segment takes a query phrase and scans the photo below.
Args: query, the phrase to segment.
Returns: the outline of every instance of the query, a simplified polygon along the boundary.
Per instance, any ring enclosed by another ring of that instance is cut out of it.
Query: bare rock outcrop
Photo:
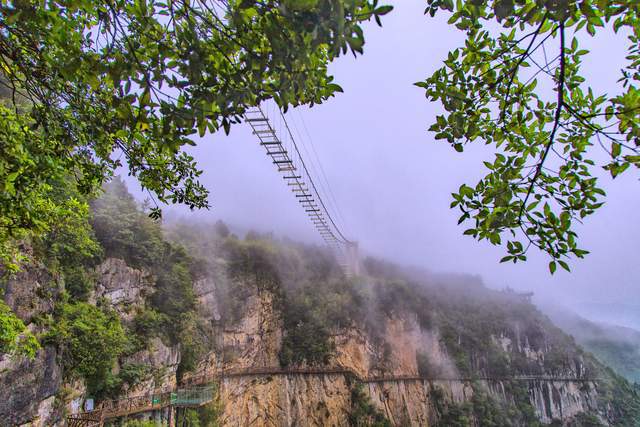
[[[93,297],[93,301],[97,300],[101,298],[105,298],[125,321],[131,321],[135,315],[136,309],[144,307],[146,298],[153,292],[153,279],[150,274],[143,270],[135,269],[128,266],[124,260],[115,258],[108,258],[96,268],[97,278],[96,288]]]
[[[35,427],[52,425],[58,418],[54,407],[55,395],[62,383],[62,373],[61,368],[56,359],[56,350],[52,347],[46,347],[37,353],[36,357],[32,360],[24,358],[12,359],[6,356],[0,360],[0,420],[4,421],[1,425],[19,425],[30,423]]]
[[[36,316],[50,312],[53,308],[55,297],[60,291],[58,284],[53,276],[49,274],[45,267],[37,264],[26,264],[21,271],[9,277],[0,284],[0,290],[4,291],[2,296],[5,302],[19,318],[28,324]]]

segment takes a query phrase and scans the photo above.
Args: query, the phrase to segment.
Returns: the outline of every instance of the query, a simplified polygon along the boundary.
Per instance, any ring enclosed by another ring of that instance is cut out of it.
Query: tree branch
[[[561,113],[564,106],[565,74],[565,42],[564,21],[561,21],[559,25],[560,31],[560,65],[558,87],[557,105],[554,120],[554,124],[550,136],[532,179],[521,207],[518,217],[518,222],[520,222],[528,200],[533,190],[534,186],[542,171],[543,165],[554,142],[556,132],[560,124]]]

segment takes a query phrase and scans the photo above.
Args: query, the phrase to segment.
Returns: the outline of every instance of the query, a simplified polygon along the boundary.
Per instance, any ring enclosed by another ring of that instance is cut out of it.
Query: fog
[[[365,54],[357,58],[347,54],[331,65],[331,70],[345,92],[319,106],[290,113],[290,119],[305,136],[303,118],[339,209],[332,211],[348,238],[358,241],[363,252],[404,264],[421,266],[436,272],[468,273],[482,276],[487,286],[535,291],[536,296],[570,308],[591,319],[640,328],[640,265],[635,252],[640,235],[640,230],[633,219],[639,207],[637,173],[632,170],[614,181],[602,174],[601,186],[608,192],[607,203],[578,229],[581,245],[592,252],[584,260],[571,262],[572,272],[559,271],[553,277],[548,273],[546,256],[531,250],[528,263],[498,264],[505,250],[462,235],[466,225],[457,226],[458,211],[449,209],[450,195],[463,183],[474,184],[485,173],[482,160],[492,158],[491,151],[480,145],[467,147],[461,155],[426,131],[441,107],[430,103],[413,83],[429,76],[441,63],[448,51],[462,43],[463,34],[446,24],[446,15],[433,19],[423,15],[424,2],[396,2],[396,9],[383,20],[384,28],[367,24]],[[219,218],[236,227],[259,229],[305,241],[321,243],[320,237],[245,124],[235,126],[228,137],[221,133],[206,136],[193,151],[204,172],[202,180],[211,192],[211,210],[191,213],[186,209],[172,207],[165,210],[168,217]],[[584,61],[585,74],[597,84],[595,93],[614,93],[626,44],[606,34],[586,44],[596,52]],[[313,151],[306,137],[305,146]]]

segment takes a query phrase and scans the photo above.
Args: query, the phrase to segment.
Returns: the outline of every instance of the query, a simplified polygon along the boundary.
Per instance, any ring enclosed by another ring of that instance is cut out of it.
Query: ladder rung
[[[278,155],[288,154],[288,152],[286,151],[279,151],[271,152],[267,151],[266,154],[271,156]]]
[[[267,133],[275,134],[272,129],[268,129],[266,130],[255,130],[252,132],[256,135],[263,134],[269,134]]]
[[[302,177],[303,176],[295,175],[291,175],[289,176],[284,176],[283,179],[301,179]]]
[[[259,144],[265,146],[270,145],[279,145],[282,143],[279,141],[264,141],[266,142],[262,142]]]
[[[274,160],[273,163],[276,164],[292,163],[293,162],[289,159],[287,160]]]
[[[320,212],[320,210],[318,209],[305,209],[306,212]]]
[[[248,122],[265,122],[269,120],[266,118],[246,118],[245,121]]]

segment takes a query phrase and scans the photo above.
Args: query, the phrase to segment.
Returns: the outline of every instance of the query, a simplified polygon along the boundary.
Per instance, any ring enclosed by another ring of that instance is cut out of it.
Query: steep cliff
[[[598,377],[586,377],[579,366],[565,366],[562,373],[541,370],[536,373],[540,378],[512,380],[502,377],[489,378],[482,372],[472,373],[467,378],[459,373],[445,346],[437,328],[422,329],[415,314],[403,312],[384,317],[383,333],[374,338],[359,324],[333,334],[334,351],[324,367],[329,371],[337,367],[352,371],[355,375],[336,373],[288,373],[279,369],[278,353],[283,334],[281,317],[274,308],[273,294],[259,291],[249,299],[244,316],[235,327],[223,329],[221,335],[225,352],[211,352],[199,366],[198,373],[240,372],[262,367],[275,368],[271,373],[224,378],[220,384],[221,421],[223,425],[350,425],[353,410],[352,391],[356,384],[363,383],[369,402],[393,425],[465,425],[464,417],[451,415],[456,408],[462,408],[470,424],[483,425],[494,415],[474,411],[473,405],[494,405],[495,418],[504,420],[505,425],[531,425],[536,420],[545,423],[561,421],[568,423],[581,414],[591,414],[604,424],[616,424],[616,416],[608,413],[608,405],[602,405]],[[545,358],[552,357],[549,351],[532,349],[526,343],[518,347],[507,337],[494,337],[504,347],[504,355],[518,351],[535,363],[543,364]],[[430,365],[439,367],[435,375],[420,371],[419,362],[426,357]],[[528,338],[522,335],[519,340],[526,342]],[[534,417],[526,418],[528,409]]]
[[[0,425],[63,425],[66,414],[80,411],[89,397],[99,401],[173,390],[181,385],[215,382],[218,386],[214,403],[188,415],[203,425],[313,425],[527,426],[544,425],[640,425],[639,391],[585,352],[530,303],[527,295],[486,289],[476,277],[433,275],[369,259],[364,262],[364,275],[347,279],[329,251],[251,233],[241,241],[222,225],[174,225],[169,232],[175,242],[168,242],[158,224],[152,223],[121,188],[94,206],[94,231],[104,253],[97,262],[83,264],[81,270],[33,261],[20,273],[0,281],[5,301],[39,338],[43,348],[32,359],[6,354],[0,356]]]
[[[87,390],[86,379],[71,374],[64,375],[64,360],[56,345],[45,340],[45,344],[33,360],[9,355],[0,356],[0,426],[22,425],[45,426],[63,423],[64,414],[79,411],[86,398],[95,397],[95,390]],[[107,258],[96,267],[97,281],[95,290],[89,299],[94,302],[99,301],[106,310],[113,310],[124,324],[133,323],[134,315],[148,304],[147,300],[153,291],[153,279],[147,272],[129,267],[122,259]],[[176,373],[180,358],[179,346],[167,346],[160,338],[153,338],[141,348],[132,348],[113,365],[110,380],[114,381],[125,370],[137,367],[142,373],[116,389],[116,395],[123,396],[151,393],[155,390],[172,390],[176,384]],[[42,272],[35,274],[31,267],[4,284],[7,290],[6,301],[32,329],[46,332],[47,328],[44,316],[55,312],[53,303],[42,302],[29,305],[28,301],[39,301],[38,297],[28,292],[35,292],[47,285],[60,292],[60,288],[42,280]],[[19,289],[20,298],[16,297]]]

